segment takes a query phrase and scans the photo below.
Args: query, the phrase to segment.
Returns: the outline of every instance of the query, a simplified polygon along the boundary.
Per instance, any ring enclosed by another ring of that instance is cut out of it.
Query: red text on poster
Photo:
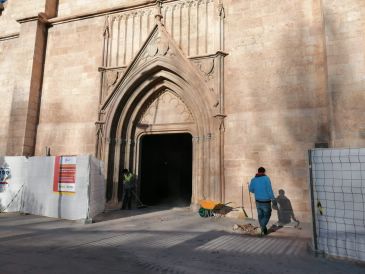
[[[56,156],[55,159],[54,174],[54,178],[53,191],[56,192],[64,192],[75,193],[76,177],[76,157],[74,156]]]

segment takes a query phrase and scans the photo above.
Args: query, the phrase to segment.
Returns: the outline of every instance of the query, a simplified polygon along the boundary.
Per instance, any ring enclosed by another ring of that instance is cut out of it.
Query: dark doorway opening
[[[141,144],[141,175],[140,196],[143,203],[149,205],[187,206],[191,204],[192,188],[192,135],[183,133],[185,134],[172,134],[150,135],[142,137]]]

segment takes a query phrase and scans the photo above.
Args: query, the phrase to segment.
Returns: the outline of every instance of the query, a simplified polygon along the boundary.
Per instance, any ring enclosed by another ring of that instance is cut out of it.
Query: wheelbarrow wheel
[[[200,217],[203,217],[204,218],[209,216],[209,214],[208,210],[204,209],[205,208],[200,207],[199,212]]]

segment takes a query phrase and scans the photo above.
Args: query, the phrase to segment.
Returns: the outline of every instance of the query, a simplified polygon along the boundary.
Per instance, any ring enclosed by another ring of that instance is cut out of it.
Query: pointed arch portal
[[[97,155],[104,160],[107,170],[107,197],[110,201],[110,206],[118,206],[118,185],[120,172],[124,167],[132,170],[140,180],[144,176],[141,172],[141,140],[146,136],[160,134],[190,134],[192,144],[191,197],[191,204],[197,204],[200,199],[211,199],[224,201],[222,123],[224,116],[221,112],[219,97],[209,88],[198,70],[184,54],[170,37],[161,23],[157,23],[147,40],[135,58],[114,86],[112,91],[102,101],[98,123],[99,127],[98,132]]]

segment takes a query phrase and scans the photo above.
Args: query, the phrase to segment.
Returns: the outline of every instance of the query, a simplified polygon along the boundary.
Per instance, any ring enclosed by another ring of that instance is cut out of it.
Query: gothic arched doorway
[[[115,85],[114,90],[104,99],[99,115],[98,147],[97,154],[104,160],[107,167],[107,185],[109,193],[110,206],[118,206],[118,186],[120,171],[124,168],[128,168],[138,175],[139,181],[143,176],[140,169],[140,148],[139,143],[142,137],[151,134],[162,134],[187,133],[191,134],[192,143],[191,200],[192,204],[197,204],[200,199],[224,200],[224,196],[222,154],[222,120],[224,115],[220,113],[219,100],[216,95],[207,85],[191,61],[187,59],[171,39],[162,25],[158,23],[134,60]]]

